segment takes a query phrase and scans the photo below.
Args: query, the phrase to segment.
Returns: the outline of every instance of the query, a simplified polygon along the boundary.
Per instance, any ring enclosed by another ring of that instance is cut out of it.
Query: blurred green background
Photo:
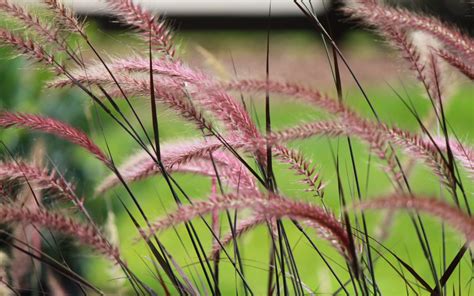
[[[103,147],[106,139],[117,164],[139,149],[137,145],[106,116],[95,108],[87,97],[78,90],[53,90],[45,88],[45,83],[55,77],[34,64],[16,56],[10,49],[3,48],[0,52],[0,108],[12,111],[39,113],[62,120],[86,131]],[[27,158],[35,142],[45,138],[48,164],[54,164],[68,179],[77,183],[78,196],[85,196],[86,206],[100,225],[105,225],[109,208],[115,213],[121,249],[129,265],[146,282],[159,290],[158,285],[152,274],[151,256],[144,244],[132,242],[138,234],[120,203],[119,198],[139,217],[129,197],[123,189],[119,188],[103,196],[94,197],[94,189],[109,173],[99,162],[83,151],[51,136],[15,129],[0,131],[1,138],[17,157]],[[416,121],[391,88],[413,103],[423,117],[430,112],[430,105],[421,88],[396,53],[391,50],[376,36],[360,32],[353,32],[340,42],[342,47],[380,117],[384,122],[414,131],[419,131]],[[265,78],[265,60],[266,32],[193,31],[178,33],[176,37],[180,45],[180,54],[187,63],[215,74],[219,78]],[[317,34],[309,31],[276,31],[271,33],[270,54],[270,78],[301,83],[334,95],[335,89],[323,47]],[[346,139],[315,138],[310,140],[294,142],[289,145],[300,149],[318,166],[324,181],[328,183],[324,199],[326,204],[338,214],[339,208],[335,167],[331,155],[331,149],[338,150],[341,162],[341,170],[348,200],[356,197]],[[285,223],[303,283],[316,294],[334,292],[339,286],[318,255],[291,223]],[[240,239],[240,247],[248,282],[257,296],[266,292],[270,243],[266,227],[260,227]],[[458,137],[466,143],[473,144],[474,89],[472,83],[456,77],[451,98],[446,107],[447,119]],[[397,215],[385,245],[410,264],[433,285],[429,269],[407,214],[402,213]],[[78,252],[70,241],[64,240],[64,244],[73,250],[69,254],[71,262],[76,262],[77,270],[93,283],[113,294],[118,294],[117,288],[123,282],[120,272],[112,269],[109,263],[85,250]],[[368,146],[354,139],[357,170],[362,184],[363,199],[393,191],[377,159],[369,157]],[[153,177],[132,185],[132,189],[149,217],[156,218],[174,210],[176,206],[163,179],[159,177]],[[160,234],[163,243],[199,287],[204,285],[198,261],[182,226],[175,228],[181,235],[181,241],[172,230]],[[92,22],[88,28],[93,42],[105,56],[116,56],[144,51],[131,35],[121,31],[103,31]],[[272,96],[272,121],[274,130],[327,116],[308,106]],[[172,111],[159,107],[160,133],[163,143],[179,139],[199,136],[200,132],[178,118]],[[276,164],[276,178],[280,192],[291,198],[306,200],[318,204],[319,200],[307,192],[287,165]],[[380,258],[376,264],[376,277],[381,291],[388,295],[397,295],[405,290],[405,284],[384,260]],[[440,195],[440,182],[422,165],[418,165],[410,180],[415,193]],[[175,178],[193,200],[208,197],[211,180],[197,176],[178,174]],[[343,70],[343,100],[369,118],[373,118],[363,97],[345,70]],[[342,257],[326,242],[309,230],[317,244],[343,280],[349,280]],[[241,284],[228,260],[222,259],[221,291],[226,295],[242,291]],[[442,263],[441,225],[437,220],[426,218],[426,229],[439,269]],[[152,128],[148,102],[144,98],[131,100],[151,135]],[[447,229],[447,259],[452,258],[463,243],[460,235]],[[471,264],[468,256],[464,257],[460,271],[450,278],[449,288],[461,277],[464,285],[471,277]],[[370,233],[374,235],[382,228],[383,214],[371,213],[367,215]],[[255,103],[256,119],[264,123],[263,97],[245,95],[246,101]],[[205,249],[210,250],[212,238],[201,221],[196,220],[194,224],[198,230]],[[468,198],[472,196],[473,185],[464,179]],[[94,119],[98,111],[103,131]],[[227,223],[223,220],[223,233],[228,230]],[[391,262],[398,266],[391,256],[384,252]],[[127,287],[120,292],[127,294]],[[122,101],[123,110],[128,110]],[[400,153],[403,162],[407,159]]]

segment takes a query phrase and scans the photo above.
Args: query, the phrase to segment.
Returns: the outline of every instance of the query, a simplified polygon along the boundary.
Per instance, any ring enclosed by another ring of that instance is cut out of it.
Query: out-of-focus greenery
[[[18,58],[11,58],[12,52],[6,48],[0,50],[0,108],[12,111],[39,113],[60,119],[86,131],[104,148],[106,140],[117,163],[139,149],[137,145],[105,115],[93,105],[87,97],[77,90],[45,90],[45,82],[52,78],[52,74],[39,70],[37,65]],[[93,192],[95,187],[108,173],[98,161],[83,151],[51,136],[19,130],[0,131],[1,139],[16,156],[27,158],[34,141],[46,138],[48,163],[53,164],[68,178],[77,183],[78,194],[85,197],[86,204],[99,224],[104,224],[107,216],[107,203],[117,216],[116,225],[119,231],[121,249],[131,268],[153,287],[159,287],[148,269],[153,269],[149,252],[143,243],[134,244],[133,239],[138,233],[118,200],[122,199],[134,214],[138,215],[127,193],[120,188],[104,196],[94,197]],[[348,200],[354,197],[354,185],[347,146],[345,139],[333,140],[317,138],[291,144],[299,148],[315,161],[320,169],[322,177],[328,183],[324,202],[332,209],[339,213],[336,175],[330,149],[337,150],[340,156],[342,176],[346,176],[344,183]],[[303,282],[311,289],[329,292],[338,288],[337,284],[319,257],[291,224],[286,223],[287,230]],[[269,242],[266,227],[260,227],[241,239],[240,248],[247,278],[256,295],[265,293],[268,264]],[[429,269],[407,215],[400,214],[391,228],[391,235],[385,245],[412,264],[420,274],[429,279]],[[414,131],[418,130],[416,121],[388,85],[366,85],[367,92],[382,120]],[[135,184],[131,187],[149,217],[160,217],[176,208],[166,184],[159,176]],[[357,168],[364,198],[391,191],[387,177],[382,172],[378,160],[369,157],[368,148],[355,140],[354,145]],[[446,107],[448,121],[459,138],[472,143],[473,86],[464,83]],[[178,226],[179,240],[172,230],[159,235],[163,243],[189,274],[197,277],[200,272],[196,256],[182,227]],[[211,47],[224,47],[232,48],[232,44],[250,44],[265,34],[200,32],[191,34],[187,33],[178,36],[185,44],[201,43]],[[275,129],[317,118],[322,114],[305,106],[276,99],[272,104],[272,121]],[[160,106],[160,134],[163,142],[199,135],[190,124],[186,124],[169,111]],[[79,260],[84,256],[90,256],[86,252],[69,255],[79,261],[86,277],[94,283],[109,286],[111,292],[117,285],[116,274],[103,272],[111,267],[103,260]],[[276,165],[276,178],[280,191],[287,196],[319,203],[318,199],[303,191],[297,177],[283,165]],[[207,198],[211,182],[201,177],[177,174],[176,179],[190,197],[197,199]],[[418,166],[410,180],[415,192],[439,194],[440,182],[422,166]],[[125,52],[133,47],[132,38],[111,33],[102,33],[92,26],[92,37],[105,54],[116,54],[106,45],[111,43],[126,44],[116,52]],[[381,258],[376,264],[377,280],[382,291],[403,290],[404,283]],[[420,90],[409,78],[406,82],[406,89],[397,89],[404,98],[409,98],[422,116],[428,112],[430,105]],[[435,258],[441,257],[441,223],[426,218],[427,232]],[[221,280],[223,294],[235,293],[235,282],[240,283],[227,259],[222,259]],[[371,117],[367,104],[356,88],[349,88],[345,91],[347,103]],[[345,266],[339,255],[324,241],[313,235],[318,245],[334,265],[335,271],[342,271]],[[148,103],[142,99],[134,99],[133,102],[150,135],[152,130]],[[447,239],[447,258],[452,258],[462,242],[458,235],[448,230]],[[211,236],[200,221],[196,220],[195,224],[206,250],[210,250]],[[313,42],[315,37],[307,33],[296,33],[291,42],[297,47]],[[376,214],[368,214],[368,219],[370,234],[378,230],[383,217]],[[261,101],[254,99],[256,112],[261,122],[264,108]],[[465,283],[470,275],[469,268],[464,261],[462,277]],[[359,49],[364,47],[361,43],[368,41],[366,37],[353,37]],[[284,38],[291,33],[274,34],[275,38]],[[471,193],[473,188],[468,186],[466,191]],[[128,110],[123,101],[120,106]],[[125,111],[132,118],[131,112]]]

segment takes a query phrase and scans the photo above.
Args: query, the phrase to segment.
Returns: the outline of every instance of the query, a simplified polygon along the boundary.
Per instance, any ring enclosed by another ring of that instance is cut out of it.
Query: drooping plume
[[[32,114],[20,113],[0,112],[0,127],[9,128],[15,126],[32,129],[57,136],[66,140],[83,148],[94,156],[108,166],[111,164],[109,159],[101,149],[83,132],[63,122],[50,118]]]
[[[435,198],[421,197],[397,196],[388,196],[390,197],[378,198],[362,202],[354,205],[354,208],[361,209],[412,209],[427,213],[442,220],[460,232],[465,235],[466,239],[471,242],[474,240],[474,219],[463,211],[445,202]]]

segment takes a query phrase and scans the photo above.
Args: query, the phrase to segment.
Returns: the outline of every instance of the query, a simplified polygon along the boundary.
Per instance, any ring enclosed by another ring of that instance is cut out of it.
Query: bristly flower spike
[[[31,114],[2,112],[0,114],[0,126],[6,128],[16,126],[36,130],[58,136],[72,143],[80,146],[100,160],[109,167],[111,166],[111,162],[107,156],[102,151],[85,133],[77,129],[76,129],[65,123],[54,119]]]

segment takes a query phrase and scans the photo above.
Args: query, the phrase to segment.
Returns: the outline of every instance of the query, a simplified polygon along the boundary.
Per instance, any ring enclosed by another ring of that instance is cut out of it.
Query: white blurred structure
[[[264,16],[268,15],[270,0],[135,0],[134,2],[149,10],[159,12],[160,14],[178,16],[244,16]],[[83,14],[106,14],[109,12],[104,0],[64,0],[63,2],[71,7],[77,12]],[[272,16],[292,16],[301,15],[301,13],[292,0],[271,0]],[[313,0],[312,3],[314,9],[319,12],[324,11],[324,7],[329,6],[330,0]],[[40,0],[11,0],[12,2],[23,3],[40,3]]]

